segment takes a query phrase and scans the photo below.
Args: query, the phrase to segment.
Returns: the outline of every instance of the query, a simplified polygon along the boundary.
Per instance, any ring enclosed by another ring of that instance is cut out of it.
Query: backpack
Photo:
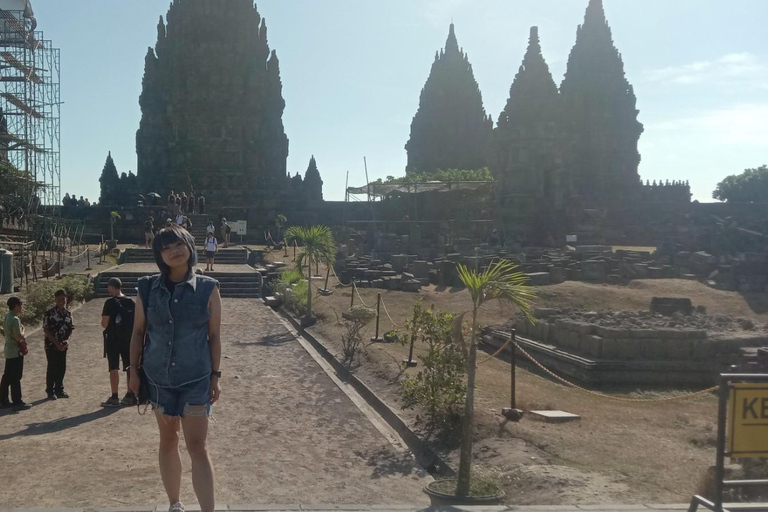
[[[226,234],[230,234],[231,232],[231,228],[229,224],[228,223],[225,227],[225,232]]]
[[[135,315],[135,304],[132,300],[125,297],[115,298],[116,307],[114,317],[110,319],[109,332],[109,336],[114,340],[120,342],[130,341],[132,334]]]

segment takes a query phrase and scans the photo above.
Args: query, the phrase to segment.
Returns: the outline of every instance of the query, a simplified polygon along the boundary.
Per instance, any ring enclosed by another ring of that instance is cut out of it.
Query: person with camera
[[[160,274],[139,278],[134,326],[131,343],[130,388],[139,398],[140,403],[146,400],[154,410],[159,431],[159,464],[161,476],[170,504],[170,512],[184,512],[184,507],[180,502],[182,466],[179,449],[180,428],[184,433],[184,438],[192,463],[192,483],[202,512],[213,512],[215,507],[214,471],[207,447],[208,421],[220,393],[221,328],[222,306],[218,280],[193,272],[198,260],[194,237],[186,230],[176,225],[160,230],[153,243],[153,252]]]
[[[7,302],[9,310],[3,322],[3,327],[5,336],[4,355],[6,359],[4,373],[0,382],[0,408],[12,407],[18,411],[31,408],[22,399],[21,381],[23,374],[23,367],[24,357],[27,353],[27,345],[24,333],[25,329],[19,317],[22,310],[22,301],[17,297],[10,297]],[[9,388],[12,401],[9,401]]]
[[[67,307],[67,295],[65,290],[60,289],[55,292],[55,306],[45,313],[43,321],[43,328],[45,335],[45,349],[47,361],[46,384],[46,392],[49,400],[55,400],[61,398],[70,398],[64,390],[63,381],[66,371],[66,358],[69,345],[69,340],[74,329],[72,314]]]
[[[118,407],[122,405],[130,406],[138,404],[136,397],[129,388],[122,400],[118,399],[119,384],[119,371],[120,359],[123,364],[123,371],[127,372],[130,364],[130,342],[133,329],[135,313],[135,302],[130,298],[125,296],[122,292],[122,283],[119,278],[113,277],[108,282],[108,291],[110,298],[104,303],[101,324],[104,329],[104,354],[108,361],[111,391],[111,396],[100,405],[107,407]]]

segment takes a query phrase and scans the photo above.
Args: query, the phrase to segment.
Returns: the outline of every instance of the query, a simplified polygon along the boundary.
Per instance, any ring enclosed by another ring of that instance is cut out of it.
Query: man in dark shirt
[[[117,407],[121,405],[136,405],[136,396],[129,390],[120,402],[118,398],[119,378],[119,363],[122,358],[123,369],[128,377],[127,369],[130,364],[130,344],[133,327],[135,310],[135,302],[122,293],[122,282],[117,278],[111,278],[108,283],[108,290],[110,297],[104,304],[101,324],[104,329],[105,345],[105,355],[108,360],[108,367],[110,376],[111,396],[102,405],[106,407]]]
[[[45,349],[47,361],[46,386],[46,392],[49,400],[54,400],[58,398],[69,398],[68,394],[64,392],[63,381],[66,370],[66,356],[68,348],[68,341],[74,328],[71,312],[67,308],[67,296],[65,290],[61,289],[55,292],[56,305],[44,314],[43,327],[45,334]]]

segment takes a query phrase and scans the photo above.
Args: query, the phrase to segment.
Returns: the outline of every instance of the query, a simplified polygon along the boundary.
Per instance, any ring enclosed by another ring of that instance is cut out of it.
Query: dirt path
[[[218,475],[218,503],[346,504],[416,504],[428,502],[420,489],[428,482],[409,456],[394,449],[330,379],[259,300],[225,299],[222,395],[209,434],[210,449]],[[76,331],[70,349],[65,387],[72,399],[50,402],[43,400],[45,363],[40,332],[31,336],[23,383],[24,399],[34,407],[21,413],[0,412],[0,463],[4,480],[0,488],[0,504],[5,507],[112,506],[162,503],[166,501],[156,462],[157,431],[153,415],[138,416],[136,408],[105,410],[98,405],[109,395],[106,362],[102,357],[101,329],[98,324],[103,300],[95,300],[75,312]],[[182,458],[185,469],[182,498],[186,503],[194,503],[187,454],[182,447]]]

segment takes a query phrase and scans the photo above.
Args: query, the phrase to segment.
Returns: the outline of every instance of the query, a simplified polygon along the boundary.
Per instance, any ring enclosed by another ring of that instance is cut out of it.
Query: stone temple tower
[[[421,93],[419,109],[412,120],[410,138],[406,146],[408,157],[407,170],[409,174],[429,173],[437,170],[457,169],[472,170],[487,166],[487,154],[493,123],[483,108],[482,96],[467,55],[459,46],[453,24],[451,24],[445,48],[436,55],[427,81]]]
[[[246,206],[249,202],[280,193],[285,186],[286,166],[289,142],[284,130],[282,117],[285,106],[277,54],[269,49],[266,24],[250,0],[173,0],[165,20],[159,19],[157,45],[146,54],[141,105],[142,117],[137,136],[138,174],[142,192],[157,192],[164,195],[170,190],[204,192],[212,206]]]
[[[566,73],[560,89],[562,100],[562,118],[564,138],[564,164],[568,173],[572,175],[576,195],[584,207],[600,207],[620,203],[634,198],[640,187],[638,169],[640,158],[638,143],[644,127],[638,120],[635,94],[625,75],[622,57],[613,42],[611,30],[606,20],[602,0],[590,0],[583,25],[578,28],[576,42],[570,54]]]

